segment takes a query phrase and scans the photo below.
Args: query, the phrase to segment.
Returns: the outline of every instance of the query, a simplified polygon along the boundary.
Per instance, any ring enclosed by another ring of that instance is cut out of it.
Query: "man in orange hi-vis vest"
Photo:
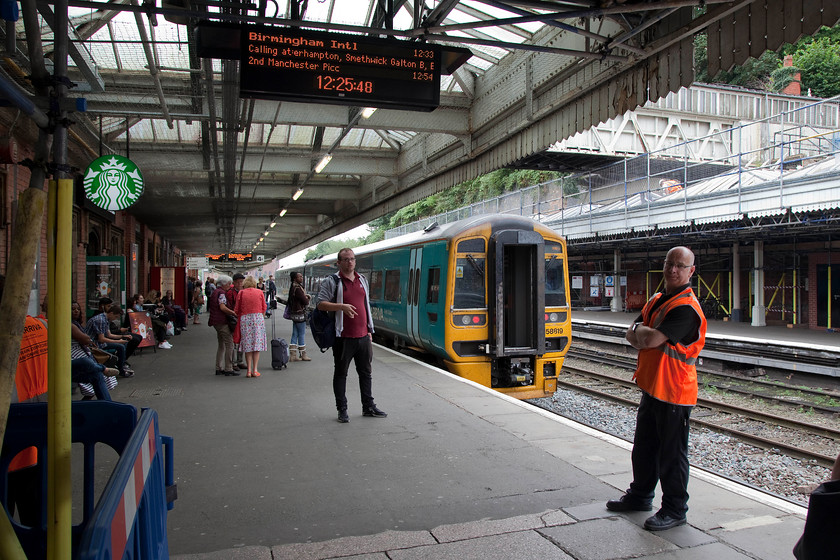
[[[651,511],[656,483],[660,482],[663,495],[660,510],[645,521],[645,528],[652,531],[669,529],[686,523],[689,467],[688,456],[689,416],[697,398],[696,361],[704,345],[707,323],[698,300],[691,288],[690,279],[695,270],[694,255],[687,247],[676,247],[667,252],[663,268],[665,292],[655,294],[645,305],[641,314],[627,330],[626,339],[639,353],[634,379],[643,392],[639,407],[632,454],[633,483],[620,499],[607,501],[606,508],[611,511]]]

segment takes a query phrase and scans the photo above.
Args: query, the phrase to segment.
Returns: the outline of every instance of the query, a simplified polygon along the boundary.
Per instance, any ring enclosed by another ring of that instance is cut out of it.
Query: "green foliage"
[[[813,36],[803,37],[794,44],[787,44],[782,47],[780,55],[770,51],[764,53],[757,59],[751,58],[741,66],[728,71],[722,70],[715,76],[708,75],[707,38],[705,33],[696,35],[694,43],[695,47],[694,59],[696,80],[700,82],[713,83],[721,83],[763,90],[781,91],[792,81],[797,69],[801,72],[801,81],[804,95],[810,88],[812,95],[820,97],[830,97],[840,94],[840,82],[836,79],[840,72],[840,24],[833,27],[823,27]],[[783,55],[792,54],[794,67],[782,67]]]
[[[564,177],[562,173],[534,170],[500,169],[477,178],[466,181],[401,209],[392,215],[388,228],[392,228],[418,221],[431,216],[459,209],[472,204],[497,197],[505,193]]]
[[[812,40],[802,48],[793,53],[793,62],[795,66],[801,69],[802,77],[803,93],[809,89],[814,96],[821,97],[831,97],[840,94],[840,84],[837,77],[840,76],[840,41],[827,35]]]
[[[304,260],[308,260],[322,256],[335,255],[337,256],[338,251],[346,247],[353,248],[363,245],[367,242],[365,238],[358,238],[360,239],[346,240],[327,240],[320,243],[313,249],[310,249],[305,255]]]
[[[800,69],[794,66],[781,66],[771,73],[771,90],[775,92],[781,92],[792,82],[796,80],[796,74],[800,72]]]
[[[706,34],[700,34],[695,39],[695,77],[697,81],[707,83],[719,83],[739,86],[752,89],[769,90],[772,82],[771,77],[772,73],[781,66],[781,60],[775,52],[767,51],[761,55],[758,59],[750,58],[741,66],[734,67],[731,71],[721,70],[714,76],[708,76],[708,64]]]

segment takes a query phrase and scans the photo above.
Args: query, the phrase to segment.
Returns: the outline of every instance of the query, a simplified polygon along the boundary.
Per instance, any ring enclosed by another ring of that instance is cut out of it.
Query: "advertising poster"
[[[149,347],[154,347],[156,344],[151,319],[148,312],[133,312],[128,314],[129,325],[132,333],[140,335],[144,339],[138,344],[138,348]]]
[[[105,297],[111,298],[115,303],[125,306],[126,301],[125,290],[125,257],[121,256],[114,257],[108,256],[93,257],[89,256],[86,261],[86,317],[90,317],[98,312],[99,299]]]

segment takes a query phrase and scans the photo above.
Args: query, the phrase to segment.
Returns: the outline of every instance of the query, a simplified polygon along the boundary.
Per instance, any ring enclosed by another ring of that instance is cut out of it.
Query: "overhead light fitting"
[[[264,238],[265,237],[261,237],[259,240],[259,242],[263,242]]]
[[[287,209],[283,208],[285,209],[282,209],[279,215],[279,217],[283,217],[287,213]]]
[[[305,191],[301,188],[299,188],[295,193],[292,198],[295,201],[297,201],[303,193]]]
[[[315,173],[321,173],[325,167],[329,164],[333,157],[331,154],[326,154],[320,161],[317,165],[314,170]]]
[[[270,227],[273,228],[276,226],[276,218],[272,219],[271,224],[270,222]],[[281,215],[282,217],[282,214]]]
[[[361,115],[362,118],[367,119],[371,117],[373,113],[378,109],[376,108],[371,107],[367,107],[362,110]]]

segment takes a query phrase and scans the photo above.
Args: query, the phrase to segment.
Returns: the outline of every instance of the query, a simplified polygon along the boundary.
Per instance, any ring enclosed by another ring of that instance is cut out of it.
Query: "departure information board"
[[[367,36],[308,31],[291,28],[244,26],[241,32],[240,68],[241,72],[240,97],[260,98],[432,111],[440,104],[441,46],[393,39],[372,38]]]
[[[209,261],[220,262],[250,262],[252,259],[252,253],[224,253],[222,254],[205,254],[205,256]]]

